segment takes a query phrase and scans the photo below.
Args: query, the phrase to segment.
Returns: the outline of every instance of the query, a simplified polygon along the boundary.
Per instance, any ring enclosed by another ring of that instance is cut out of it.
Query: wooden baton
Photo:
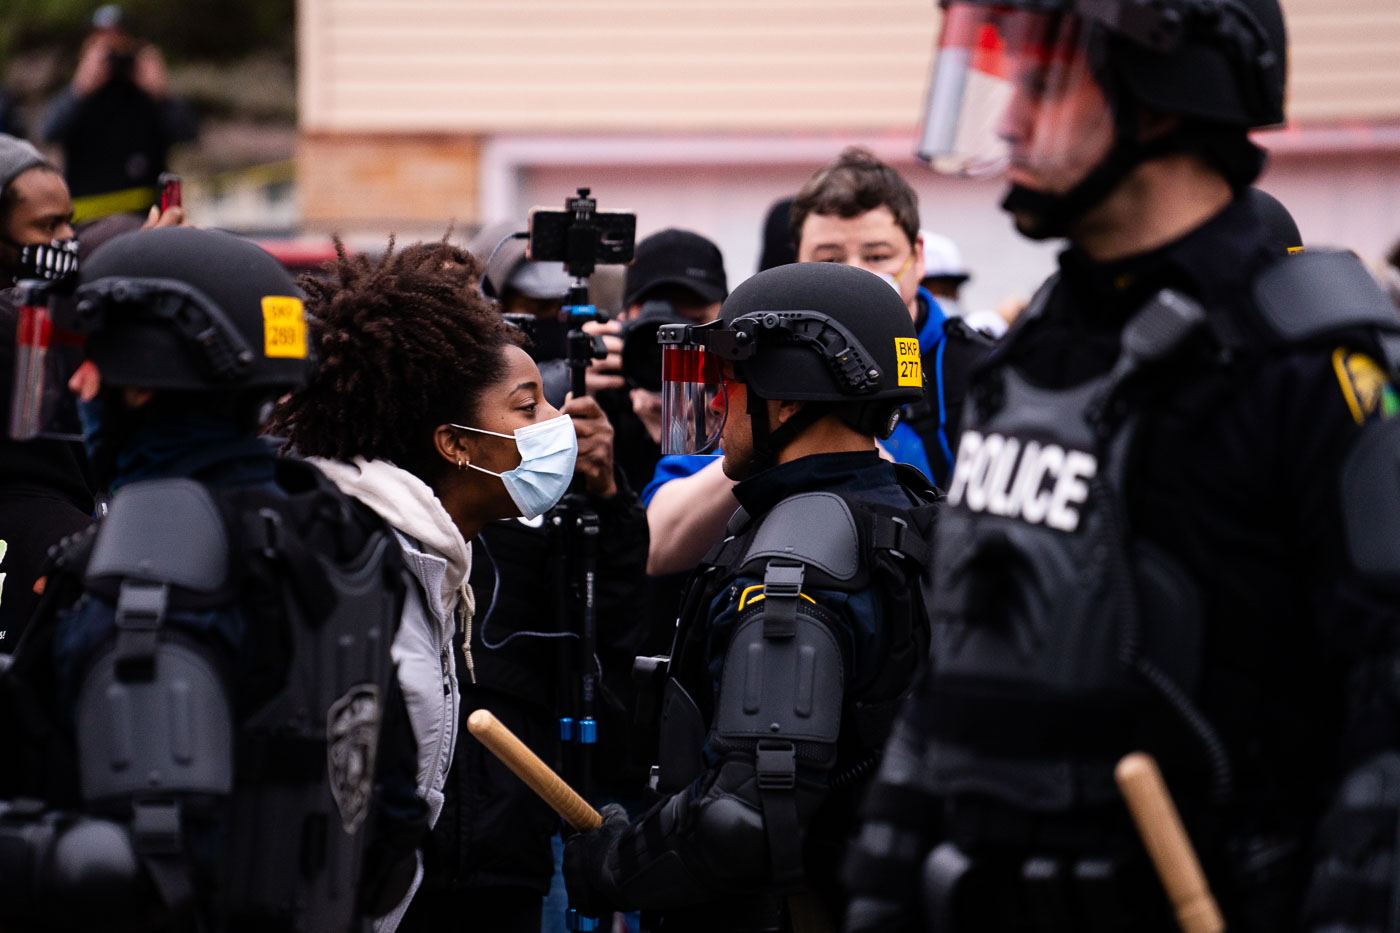
[[[591,831],[601,825],[601,815],[526,746],[488,710],[478,708],[468,717],[467,725],[470,732],[567,822],[578,831]]]
[[[1115,770],[1115,778],[1143,842],[1176,913],[1177,922],[1183,933],[1223,933],[1225,924],[1156,762],[1149,754],[1134,751],[1121,759]]]

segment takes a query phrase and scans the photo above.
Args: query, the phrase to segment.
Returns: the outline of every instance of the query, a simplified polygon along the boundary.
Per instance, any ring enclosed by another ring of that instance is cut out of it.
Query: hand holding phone
[[[169,208],[182,206],[182,183],[180,174],[169,172],[160,174],[158,181],[160,190],[160,211],[163,215]]]

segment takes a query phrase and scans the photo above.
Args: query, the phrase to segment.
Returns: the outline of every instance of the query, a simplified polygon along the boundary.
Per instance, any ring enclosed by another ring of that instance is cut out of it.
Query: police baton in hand
[[[1115,770],[1115,779],[1130,811],[1140,836],[1174,908],[1178,925],[1184,933],[1222,933],[1225,929],[1224,921],[1211,894],[1202,870],[1155,760],[1146,753],[1134,752],[1121,759]]]
[[[597,828],[602,822],[600,814],[581,797],[491,713],[484,709],[478,709],[469,716],[467,723],[469,731],[566,821],[577,830],[586,832]]]

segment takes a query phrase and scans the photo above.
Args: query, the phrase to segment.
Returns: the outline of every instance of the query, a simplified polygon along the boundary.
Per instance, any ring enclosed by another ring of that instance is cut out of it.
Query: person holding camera
[[[44,141],[60,145],[64,156],[64,175],[74,200],[74,222],[80,224],[116,213],[144,213],[158,202],[157,183],[172,145],[195,139],[198,125],[186,104],[170,94],[164,61],[156,46],[138,40],[128,32],[122,10],[114,4],[98,8],[92,19],[93,30],[84,43],[72,82],[49,106],[40,125]]]
[[[661,323],[694,322],[714,321],[728,292],[722,253],[714,242],[692,231],[670,228],[648,236],[637,244],[633,263],[627,267],[623,293],[624,310],[615,322],[588,325],[584,330],[601,336],[609,356],[591,366],[587,375],[589,391],[596,396],[618,432],[619,464],[634,489],[641,490],[651,481],[660,455],[661,406],[660,401],[660,353],[654,337]]]
[[[796,263],[759,273],[737,288],[711,324],[669,326],[662,337],[719,357],[689,415],[709,410],[723,448],[723,466],[742,505],[723,544],[708,555],[687,592],[669,666],[654,666],[645,708],[660,712],[656,804],[634,822],[616,805],[604,808],[602,827],[568,840],[563,866],[572,904],[585,915],[635,908],[659,913],[662,930],[748,931],[789,930],[814,916],[837,917],[835,873],[860,795],[892,718],[926,652],[928,621],[921,594],[926,581],[936,491],[917,470],[885,461],[876,453],[876,438],[888,433],[900,407],[924,392],[915,331],[905,305],[878,276],[838,265]],[[694,421],[685,411],[665,436],[695,438]]]

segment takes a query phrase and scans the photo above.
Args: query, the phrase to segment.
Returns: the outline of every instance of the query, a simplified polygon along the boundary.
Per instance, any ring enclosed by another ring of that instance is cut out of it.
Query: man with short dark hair
[[[900,294],[916,324],[924,370],[928,377],[924,399],[903,409],[900,425],[885,445],[897,460],[920,467],[938,485],[946,486],[950,480],[966,385],[972,368],[988,355],[993,342],[941,309],[937,300],[920,284],[924,271],[924,241],[920,232],[917,193],[898,172],[866,150],[852,146],[807,181],[794,199],[790,215],[790,229],[799,262],[835,262],[862,268],[881,276]]]

